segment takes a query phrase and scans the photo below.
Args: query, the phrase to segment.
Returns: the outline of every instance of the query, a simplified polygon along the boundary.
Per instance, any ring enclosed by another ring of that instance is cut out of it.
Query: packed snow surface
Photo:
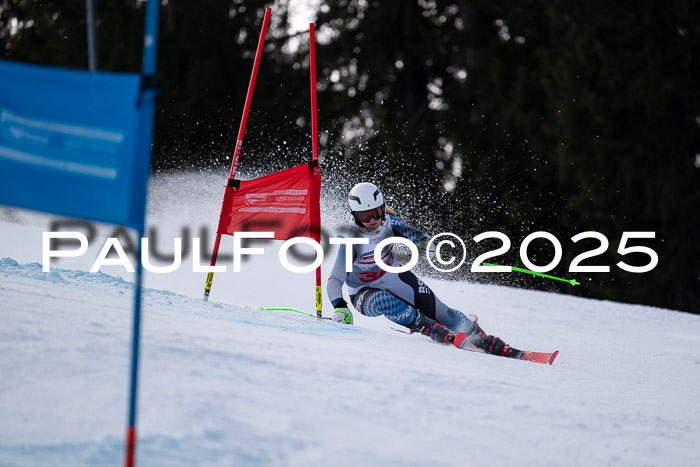
[[[380,466],[441,465],[698,465],[700,461],[700,317],[676,311],[495,286],[433,279],[425,279],[443,301],[467,313],[477,313],[482,328],[520,349],[561,352],[553,367],[511,360],[435,344],[425,337],[395,332],[387,319],[356,316],[353,327],[286,311],[260,311],[258,307],[296,307],[313,313],[313,274],[292,274],[278,264],[275,242],[267,242],[266,254],[245,262],[242,273],[216,273],[210,303],[200,300],[206,273],[193,273],[190,254],[176,272],[165,274],[145,273],[139,394],[137,462],[141,465],[375,465]],[[133,276],[120,266],[106,266],[98,273],[87,272],[114,226],[99,226],[86,255],[75,259],[53,259],[50,272],[42,272],[41,237],[54,220],[31,212],[0,211],[0,420],[0,466],[121,465],[127,416],[133,288]],[[152,183],[149,206],[149,225],[157,225],[161,250],[173,252],[172,241],[187,226],[195,236],[203,225],[209,229],[211,245],[223,188],[202,175],[188,186],[176,175]],[[336,252],[332,248],[323,264],[324,281]],[[331,306],[324,298],[324,315],[331,316]],[[325,200],[323,216],[332,208],[332,200]],[[192,189],[213,186],[211,193]]]

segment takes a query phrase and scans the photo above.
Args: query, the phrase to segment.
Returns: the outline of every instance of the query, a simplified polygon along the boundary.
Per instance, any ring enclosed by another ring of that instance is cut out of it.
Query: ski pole
[[[270,308],[260,307],[257,309],[264,311],[291,311],[304,315],[311,317],[317,317],[317,316],[307,312],[293,308],[278,308],[274,307]],[[320,317],[323,319],[332,319],[329,317]]]
[[[515,267],[511,267],[512,270],[518,272],[534,275],[550,279],[566,282],[574,286],[581,284],[574,279],[570,280],[549,275],[532,271],[527,269]],[[449,260],[454,259],[450,256],[446,255],[441,255],[441,259],[445,260]],[[465,260],[462,266],[469,265],[474,265],[473,261]],[[501,265],[491,264],[487,263],[483,263],[484,266],[503,266]]]
[[[550,279],[566,282],[574,286],[581,284],[574,279],[570,280],[558,277],[536,272],[526,269],[516,267],[512,267],[512,270],[518,272],[534,275]],[[484,266],[502,266],[500,265],[486,263],[483,263]]]

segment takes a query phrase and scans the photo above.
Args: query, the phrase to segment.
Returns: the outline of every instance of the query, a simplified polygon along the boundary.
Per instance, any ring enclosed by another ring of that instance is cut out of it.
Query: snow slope
[[[700,465],[700,447],[696,442],[700,429],[700,317],[669,310],[500,287],[427,279],[444,302],[479,316],[482,327],[518,348],[562,351],[553,367],[489,356],[434,344],[427,338],[393,332],[386,319],[357,316],[353,327],[288,312],[255,310],[259,306],[286,306],[313,309],[313,275],[295,275],[280,268],[272,245],[269,254],[245,263],[244,272],[216,274],[210,303],[200,300],[205,274],[189,272],[185,266],[173,274],[146,274],[141,359],[137,462],[141,465],[594,465]],[[0,212],[0,361],[0,465],[119,465],[122,461],[127,411],[132,279],[122,268],[111,266],[97,274],[86,273],[111,227],[99,225],[100,236],[84,258],[58,261],[49,274],[41,271],[41,235],[51,218],[22,211]],[[179,224],[214,225],[222,188],[215,184],[213,194],[195,192],[177,175],[153,182],[148,217],[164,239],[182,229]],[[336,250],[330,250],[324,266],[326,274]],[[333,208],[324,200],[324,214]]]

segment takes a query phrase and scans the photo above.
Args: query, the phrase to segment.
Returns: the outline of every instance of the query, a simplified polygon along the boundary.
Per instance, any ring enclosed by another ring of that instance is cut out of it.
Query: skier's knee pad
[[[415,320],[416,312],[415,308],[385,290],[373,288],[365,288],[352,297],[353,306],[361,313],[369,317],[384,315],[392,321],[398,324],[407,325],[411,323]]]
[[[367,287],[362,289],[358,292],[351,296],[351,300],[353,307],[363,315],[367,315],[366,308],[366,303],[368,298],[374,293],[381,291],[381,289]],[[369,314],[369,316],[376,316],[373,314]]]

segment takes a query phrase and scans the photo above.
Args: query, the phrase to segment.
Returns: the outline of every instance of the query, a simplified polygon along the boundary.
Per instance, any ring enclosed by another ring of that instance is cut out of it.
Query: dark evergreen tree
[[[529,277],[478,275],[475,280],[497,281],[700,312],[700,251],[696,241],[700,220],[700,38],[700,5],[689,0],[675,0],[666,4],[645,0],[631,6],[594,0],[589,2],[528,0],[517,2],[477,0],[433,1],[338,0],[320,2],[317,20],[318,99],[322,162],[328,172],[347,174],[335,188],[340,192],[363,179],[389,187],[389,198],[406,218],[433,232],[451,231],[467,239],[490,229],[506,233],[512,241],[511,251],[497,261],[515,265],[520,263],[519,244],[528,233],[541,230],[557,235],[566,254],[553,273],[564,276],[573,257],[597,245],[592,239],[573,244],[571,236],[591,229],[605,234],[610,242],[607,252],[582,264],[611,266],[611,273],[588,273],[579,290]],[[242,168],[253,167],[252,160],[265,161],[268,171],[305,161],[310,153],[308,34],[289,34],[290,1],[205,0],[197,3],[170,1],[162,8],[154,168],[227,167],[233,150],[265,6],[274,7],[245,140]],[[84,2],[0,0],[0,56],[7,59],[87,69]],[[101,69],[132,72],[140,70],[144,10],[142,1],[97,2]],[[637,266],[649,260],[640,252],[621,257],[616,251],[623,231],[654,231],[657,239],[632,242],[655,249],[660,264],[650,273],[629,274],[615,266],[621,260]],[[530,257],[540,265],[552,258],[552,245],[540,240],[530,247]],[[499,245],[495,242],[471,246],[472,256]]]
[[[573,256],[597,246],[593,240],[571,243],[572,235],[593,229],[606,235],[610,242],[607,253],[583,264],[611,265],[611,273],[591,273],[584,283],[584,295],[668,306],[697,311],[700,303],[700,251],[690,239],[700,224],[698,212],[700,189],[698,114],[698,83],[699,10],[693,2],[679,1],[663,6],[650,1],[631,7],[601,3],[456,1],[374,2],[350,0],[327,3],[318,19],[329,41],[320,51],[326,83],[321,106],[337,118],[325,123],[334,137],[333,147],[340,151],[360,177],[374,173],[386,181],[402,180],[407,192],[421,193],[421,205],[441,214],[443,226],[459,231],[498,230],[509,234],[514,246],[504,262],[519,263],[518,245],[526,234],[540,230],[552,232],[560,239],[567,254],[556,272],[565,274]],[[629,274],[615,266],[620,259],[637,266],[649,261],[645,254],[619,255],[617,250],[623,231],[654,231],[656,240],[632,242],[654,248],[661,260],[654,272]],[[544,241],[532,245],[531,256],[541,264],[550,261],[552,248]]]

